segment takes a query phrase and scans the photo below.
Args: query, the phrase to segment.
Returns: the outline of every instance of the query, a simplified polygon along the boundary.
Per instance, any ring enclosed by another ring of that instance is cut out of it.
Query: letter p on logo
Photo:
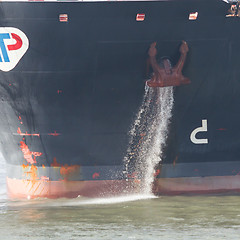
[[[10,27],[0,27],[0,70],[7,72],[11,70],[15,67],[26,52],[28,49],[29,45],[29,41],[25,34],[23,32],[16,28]]]

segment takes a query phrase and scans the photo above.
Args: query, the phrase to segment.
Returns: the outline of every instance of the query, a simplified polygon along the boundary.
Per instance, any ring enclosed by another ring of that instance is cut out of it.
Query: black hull
[[[213,1],[139,2],[64,3],[6,3],[0,2],[0,27],[14,27],[25,33],[29,40],[29,48],[15,68],[8,72],[0,72],[1,111],[1,150],[6,160],[8,168],[8,179],[39,181],[77,181],[124,180],[123,169],[123,161],[128,145],[128,132],[142,99],[146,78],[146,65],[147,53],[150,43],[157,40],[159,53],[163,56],[170,56],[174,64],[180,56],[178,50],[182,40],[187,41],[190,49],[184,69],[184,75],[191,79],[191,84],[174,88],[174,106],[164,158],[159,167],[161,171],[157,178],[181,178],[225,176],[234,176],[240,172],[240,158],[238,128],[240,117],[238,107],[240,103],[239,60],[239,18],[225,18],[229,6],[226,2]],[[202,125],[202,120],[207,120],[208,130],[198,134],[196,139],[208,139],[208,144],[194,144],[190,138],[192,131]],[[197,21],[188,21],[188,14],[196,11],[200,12]],[[59,14],[68,13],[68,23],[59,22]],[[145,13],[145,20],[139,23],[135,18],[137,13]],[[217,171],[212,167],[215,162],[217,166]]]

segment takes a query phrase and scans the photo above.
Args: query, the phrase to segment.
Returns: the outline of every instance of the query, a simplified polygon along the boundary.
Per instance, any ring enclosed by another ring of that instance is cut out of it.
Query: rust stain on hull
[[[22,141],[20,141],[20,147],[23,153],[24,158],[28,163],[33,164],[37,162],[36,159],[36,157],[38,157],[42,155],[42,153],[40,152],[34,152],[30,151],[26,143]]]

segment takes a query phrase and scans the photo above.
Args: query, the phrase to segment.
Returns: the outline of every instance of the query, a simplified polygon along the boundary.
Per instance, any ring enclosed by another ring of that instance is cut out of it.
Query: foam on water
[[[99,204],[113,204],[127,202],[142,200],[156,198],[155,196],[151,195],[150,195],[132,194],[134,195],[120,196],[105,198],[87,199],[80,200],[76,205],[78,204],[82,205]]]
[[[149,195],[145,194],[134,194],[130,195],[118,196],[113,197],[99,198],[92,198],[80,197],[72,199],[68,199],[62,198],[53,200],[51,199],[44,198],[28,200],[14,201],[9,201],[8,203],[8,207],[12,208],[19,207],[29,208],[50,207],[68,207],[94,205],[104,205],[117,204],[127,202],[132,202],[141,200],[145,200],[157,198],[157,197],[151,194]]]
[[[78,201],[70,202],[65,203],[64,206],[68,206],[85,205],[95,205],[114,204],[127,202],[131,202],[141,200],[151,199],[156,197],[152,195],[146,195],[136,194],[132,194],[134,195],[120,196],[105,198],[86,199],[78,199]]]

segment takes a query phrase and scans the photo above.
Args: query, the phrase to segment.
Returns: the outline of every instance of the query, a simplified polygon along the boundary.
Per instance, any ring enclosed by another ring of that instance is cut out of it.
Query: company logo
[[[27,37],[26,36],[23,32],[16,28],[8,27],[0,27],[0,70],[7,72],[11,70],[15,67],[26,52],[29,46],[29,42]]]

